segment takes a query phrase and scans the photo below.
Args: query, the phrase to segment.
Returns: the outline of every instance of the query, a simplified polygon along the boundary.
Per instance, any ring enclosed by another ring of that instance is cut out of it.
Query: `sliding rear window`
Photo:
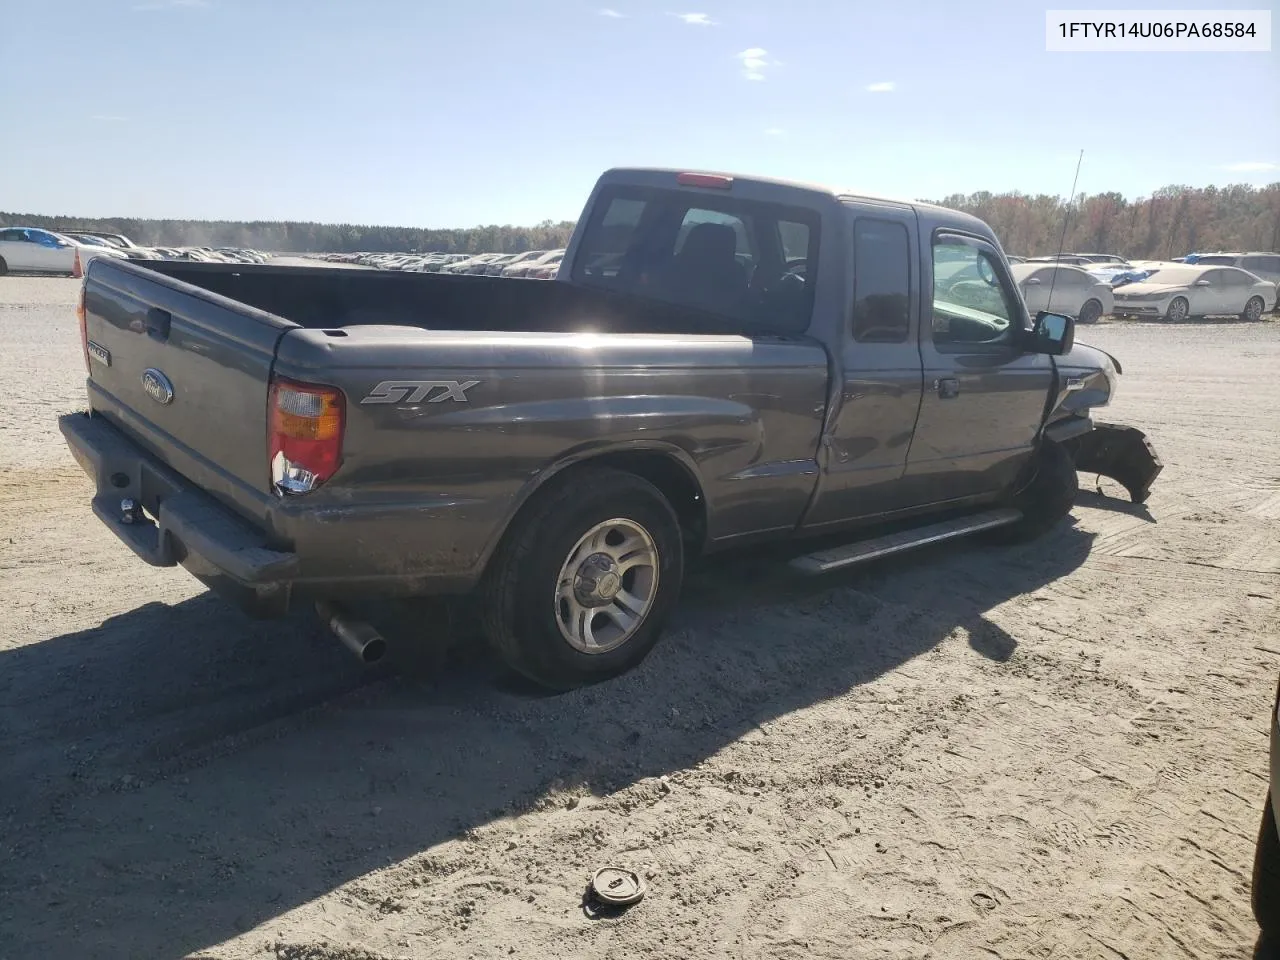
[[[731,320],[744,335],[797,334],[807,329],[812,313],[812,293],[817,271],[820,219],[817,211],[691,191],[619,186],[602,190],[594,204],[573,266],[572,280],[577,283],[646,297],[683,307],[703,310]]]

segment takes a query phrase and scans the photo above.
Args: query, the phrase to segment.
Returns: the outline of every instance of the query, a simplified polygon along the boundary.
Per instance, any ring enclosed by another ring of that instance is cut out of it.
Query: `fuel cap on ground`
[[[590,916],[605,911],[618,911],[639,901],[646,895],[646,885],[643,879],[635,872],[614,865],[598,869],[589,883],[585,906]]]

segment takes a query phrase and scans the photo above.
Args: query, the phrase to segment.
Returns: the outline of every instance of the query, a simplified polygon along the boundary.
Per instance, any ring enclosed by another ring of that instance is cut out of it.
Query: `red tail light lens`
[[[76,309],[86,372],[92,373],[88,346],[87,325],[87,312],[84,286],[82,283]]]
[[[343,434],[345,426],[345,396],[336,388],[276,378],[272,382],[269,399],[269,459],[273,489],[280,495],[296,495],[311,492],[331,477],[341,464]]]

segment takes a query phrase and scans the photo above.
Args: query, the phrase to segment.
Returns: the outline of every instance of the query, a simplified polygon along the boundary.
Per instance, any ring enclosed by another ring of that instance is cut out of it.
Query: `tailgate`
[[[269,380],[277,341],[294,323],[138,266],[99,258],[87,270],[84,290],[89,363],[88,393],[91,408],[174,469],[240,513],[257,518],[264,518],[270,498],[267,447],[267,411]]]

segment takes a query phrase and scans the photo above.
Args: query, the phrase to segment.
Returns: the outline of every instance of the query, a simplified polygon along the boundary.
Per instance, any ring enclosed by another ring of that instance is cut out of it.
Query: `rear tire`
[[[1185,321],[1189,319],[1189,301],[1183,297],[1175,297],[1170,303],[1164,318],[1167,321],[1176,323]]]
[[[1103,308],[1101,302],[1095,299],[1090,299],[1083,305],[1077,318],[1078,324],[1095,324],[1099,320],[1103,313]]]
[[[0,277],[5,276],[8,272],[8,267],[6,261],[0,256]]]
[[[488,568],[481,590],[483,630],[500,657],[514,670],[548,690],[566,691],[617,677],[640,664],[656,644],[680,593],[684,559],[680,523],[670,503],[656,487],[636,475],[608,468],[586,467],[572,472],[525,506],[510,528]]]
[[[1280,841],[1270,793],[1268,793],[1257,840],[1252,880],[1252,911],[1266,942],[1273,945],[1280,945]]]
[[[1252,297],[1246,304],[1244,309],[1241,315],[1241,319],[1247,322],[1257,322],[1261,320],[1265,306],[1263,299],[1260,297]]]
[[[1047,533],[1070,513],[1078,492],[1078,476],[1073,458],[1062,445],[1046,439],[1029,465],[1018,493],[1012,499],[1011,505],[1023,511],[1023,517],[1015,523],[991,531],[990,538],[999,543],[1019,543],[1035,539]]]

